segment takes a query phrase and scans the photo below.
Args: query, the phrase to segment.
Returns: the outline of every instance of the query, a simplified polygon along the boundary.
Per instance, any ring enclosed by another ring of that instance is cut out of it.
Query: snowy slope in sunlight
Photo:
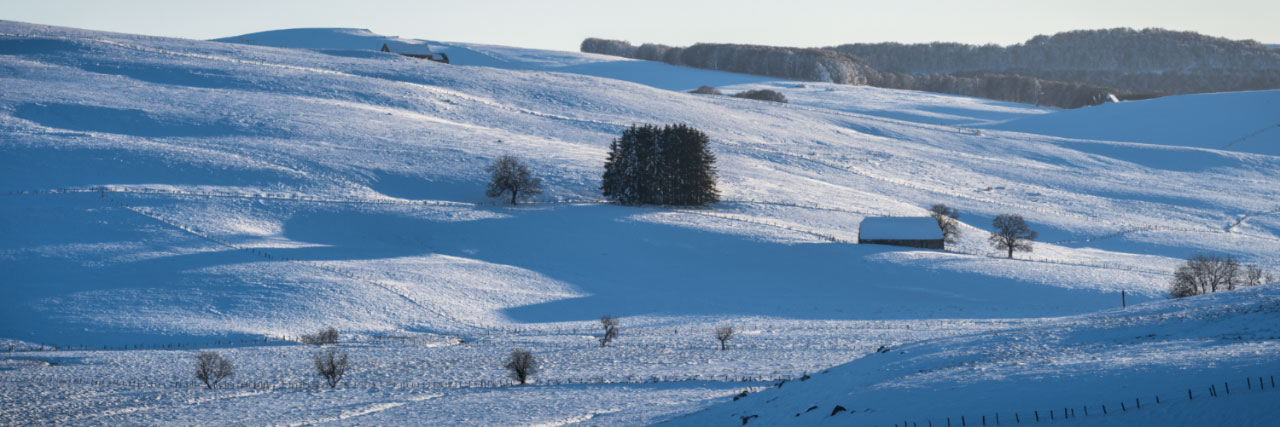
[[[481,66],[516,70],[565,72],[634,82],[669,90],[690,90],[703,85],[727,85],[768,81],[768,78],[739,74],[677,67],[658,62],[634,60],[605,55],[517,48],[481,44],[431,41],[382,36],[365,29],[339,28],[307,28],[261,32],[217,39],[213,41],[253,45],[307,49],[338,56],[377,57],[384,43],[395,53],[446,53],[452,65]]]
[[[989,128],[1081,139],[1136,142],[1140,143],[1227,150],[1280,156],[1280,90],[1239,92],[1171,96],[1147,100],[1106,104],[1017,119],[989,126]]]
[[[998,416],[1005,423],[1063,420],[1064,410],[1086,425],[1263,425],[1280,415],[1280,408],[1273,404],[1280,394],[1271,381],[1280,371],[1280,283],[1181,300],[1158,302],[1082,316],[1048,320],[1031,326],[894,347],[814,375],[805,381],[793,381],[714,406],[702,412],[670,420],[669,425],[711,426],[716,425],[919,425],[996,425]],[[1208,395],[1210,385],[1217,387],[1218,397]]]
[[[587,320],[606,310],[621,315],[740,314],[812,318],[1002,317],[1077,313],[1110,306],[1121,289],[1141,298],[1159,297],[1176,259],[1198,250],[1225,251],[1272,269],[1279,246],[1275,180],[1280,159],[1240,154],[1073,142],[904,121],[827,109],[671,92],[626,82],[567,74],[447,65],[390,55],[360,58],[289,49],[159,38],[2,23],[6,97],[0,103],[6,189],[4,262],[17,278],[3,295],[20,308],[4,312],[3,335],[70,342],[112,339],[114,335],[282,334],[332,323],[351,330],[405,329],[471,333],[509,322]],[[725,201],[712,209],[627,208],[597,204],[600,167],[607,143],[629,124],[687,122],[712,135]],[[940,202],[960,208],[967,232],[952,253],[851,246],[864,215],[922,215],[924,206]],[[549,187],[541,205],[515,209],[491,205],[482,195],[485,163],[504,152],[526,156]],[[981,228],[1005,211],[1025,214],[1046,242],[1016,260],[993,259]],[[930,102],[967,104],[963,98],[939,97]]]
[[[919,92],[788,82],[590,55],[457,43],[429,43],[456,61],[450,65],[376,52],[383,42],[408,50],[422,44],[349,29],[281,30],[216,43],[0,22],[0,273],[0,342],[18,353],[0,357],[0,424],[197,424],[230,419],[254,425],[363,424],[515,425],[646,424],[727,402],[690,420],[742,425],[730,395],[847,363],[825,375],[746,398],[772,424],[818,403],[809,421],[843,404],[856,415],[821,418],[837,425],[867,418],[886,426],[902,416],[932,417],[1042,408],[1116,383],[1105,378],[1164,379],[1093,398],[1101,403],[1273,368],[1276,290],[1261,288],[1178,302],[1163,301],[1170,270],[1195,251],[1229,254],[1280,272],[1280,157],[1210,149],[1071,139],[973,127],[986,122],[1056,116],[1051,110]],[[686,123],[710,134],[724,200],[706,208],[626,207],[600,201],[598,185],[607,146],[624,129],[636,123]],[[922,216],[934,202],[958,207],[963,235],[946,252],[854,243],[866,216]],[[504,153],[525,157],[547,188],[534,202],[513,207],[483,197],[487,163]],[[296,344],[297,335],[336,326],[355,366],[344,384],[324,392],[310,372],[314,347]],[[1006,260],[985,241],[993,216],[1022,213],[1041,236],[1033,251]],[[238,374],[219,390],[198,390],[189,369],[197,351],[213,347],[234,360]],[[529,348],[544,364],[531,385],[512,387],[501,365],[513,348]],[[782,104],[680,92],[704,84],[735,90],[776,87],[795,102]],[[617,342],[601,348],[596,320],[607,312],[623,322]],[[937,412],[904,413],[904,395],[938,401]],[[729,350],[721,351],[709,332],[722,324],[736,328]],[[1121,291],[1138,307],[1086,315],[1119,306]],[[1010,385],[1064,389],[1060,397]],[[979,405],[984,394],[1006,397],[1003,403]]]

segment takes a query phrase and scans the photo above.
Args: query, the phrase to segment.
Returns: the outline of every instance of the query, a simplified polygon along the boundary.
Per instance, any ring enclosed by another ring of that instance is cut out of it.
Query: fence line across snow
[[[1200,400],[1231,396],[1234,383],[1236,396],[1245,393],[1274,392],[1277,386],[1273,373],[1255,376],[1246,376],[1244,380],[1236,379],[1195,387],[1168,389],[1129,399],[1114,400],[1092,404],[1082,404],[1078,402],[1047,408],[973,414],[964,414],[919,420],[904,419],[901,424],[895,423],[894,427],[955,427],[988,426],[1083,420],[1090,417],[1109,416],[1185,403]]]

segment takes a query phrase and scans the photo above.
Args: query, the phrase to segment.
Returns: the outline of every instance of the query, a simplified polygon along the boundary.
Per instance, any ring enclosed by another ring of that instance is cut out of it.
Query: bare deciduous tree
[[[929,210],[931,214],[935,219],[944,236],[944,242],[947,244],[955,244],[956,238],[960,235],[959,222],[958,224],[959,211],[944,204],[934,204]]]
[[[336,328],[328,327],[314,334],[305,334],[300,337],[302,343],[310,345],[317,345],[336,344],[339,340],[339,332]]]
[[[728,326],[722,326],[716,328],[714,332],[715,338],[719,341],[721,350],[725,350],[727,349],[726,345],[728,341],[732,339],[734,332],[733,328]]]
[[[334,348],[330,348],[322,352],[313,355],[314,365],[319,376],[324,379],[327,385],[332,389],[342,380],[349,365],[348,355],[344,352],[340,352]]]
[[[1244,266],[1243,281],[1243,285],[1248,286],[1256,286],[1276,281],[1272,274],[1257,267],[1256,265],[1249,264]]]
[[[534,177],[528,165],[518,158],[510,155],[503,155],[495,160],[487,169],[491,176],[491,180],[485,194],[489,197],[500,197],[506,193],[511,193],[511,201],[513,205],[518,203],[518,199],[521,194],[528,196],[542,194],[541,179]]]
[[[526,384],[528,377],[536,374],[538,369],[537,361],[530,351],[518,349],[512,352],[504,367],[510,371],[512,378],[518,381],[521,385]]]
[[[209,351],[198,353],[197,358],[195,377],[205,384],[208,389],[214,389],[223,380],[234,375],[234,369],[231,363],[218,353]]]
[[[993,233],[988,239],[998,250],[1007,251],[1008,258],[1012,258],[1014,251],[1032,252],[1032,241],[1037,238],[1037,233],[1031,230],[1022,216],[1014,214],[1003,214],[996,217],[993,221]]]
[[[599,338],[600,346],[605,347],[617,337],[618,332],[617,328],[618,320],[609,315],[605,315],[600,318],[600,321],[604,330],[604,335]]]
[[[1177,298],[1215,292],[1221,290],[1232,290],[1241,283],[1241,276],[1238,262],[1234,257],[1213,255],[1196,254],[1190,258],[1176,269],[1170,291],[1170,297]]]

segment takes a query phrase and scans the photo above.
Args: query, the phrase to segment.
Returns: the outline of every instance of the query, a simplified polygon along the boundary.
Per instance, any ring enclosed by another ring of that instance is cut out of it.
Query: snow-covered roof
[[[942,239],[943,235],[934,218],[930,217],[867,217],[860,223],[860,238],[866,240],[890,239],[895,240],[929,240]]]

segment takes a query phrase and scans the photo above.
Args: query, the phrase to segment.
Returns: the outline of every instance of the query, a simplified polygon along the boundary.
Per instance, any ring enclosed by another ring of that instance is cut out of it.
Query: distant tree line
[[[1115,28],[1111,29],[1073,31],[1035,37],[1023,43],[1004,47],[996,45],[972,45],[955,43],[902,44],[898,43],[844,44],[830,49],[865,59],[869,65],[882,72],[918,74],[949,74],[966,75],[989,74],[1017,75],[1057,81],[1067,81],[1116,88],[1133,94],[1154,93],[1170,94],[1269,89],[1280,87],[1280,51],[1251,40],[1232,40],[1190,32],[1150,29]]]
[[[638,47],[624,41],[589,38],[582,43],[582,51],[656,61],[699,68],[794,79],[946,93],[1024,103],[1069,108],[1100,104],[1113,95],[1120,99],[1141,99],[1170,94],[1269,89],[1280,88],[1280,51],[1254,41],[1236,41],[1193,33],[1153,29],[1139,30],[1123,29],[1076,31],[1036,37],[1024,43],[1005,47],[994,45],[977,46],[956,43],[902,44],[898,43],[850,44],[818,49],[725,44],[698,44],[685,48],[646,43]]]
[[[686,48],[647,43],[637,47],[623,41],[588,38],[581,44],[582,52],[598,53],[637,59],[665,62],[670,64],[791,79],[852,84],[867,84],[867,74],[875,72],[865,62],[855,56],[824,49],[808,48],[796,48],[731,44],[698,44]]]
[[[877,71],[856,56],[825,49],[813,49],[727,44],[699,44],[686,48],[647,44],[635,47],[626,42],[591,38],[582,43],[582,51],[657,61],[698,68],[792,79],[945,93],[1040,105],[1073,108],[1106,102],[1109,94],[1125,95],[1118,89],[1074,83],[1044,80],[1025,76],[993,74],[966,75],[893,73]]]

